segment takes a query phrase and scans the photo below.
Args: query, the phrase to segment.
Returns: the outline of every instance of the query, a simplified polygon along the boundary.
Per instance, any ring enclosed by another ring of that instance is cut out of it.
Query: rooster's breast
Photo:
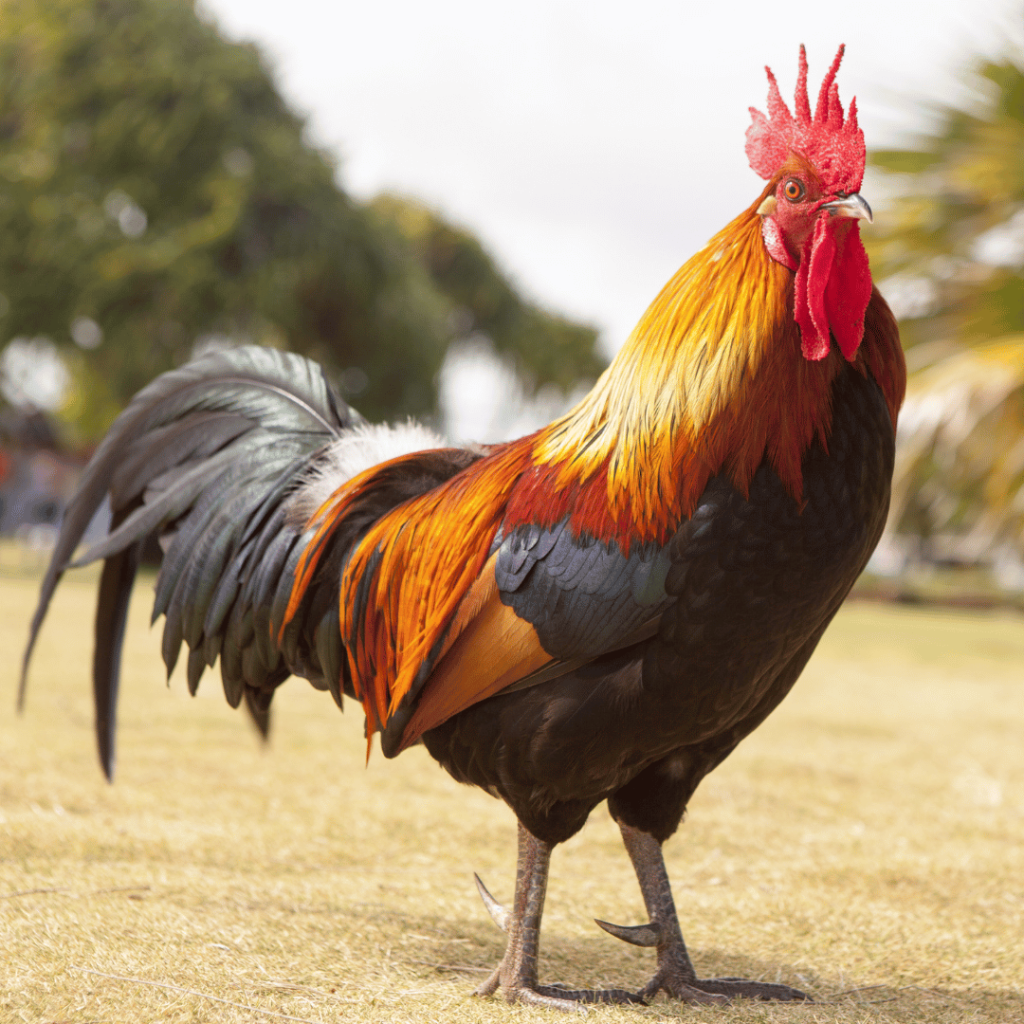
[[[826,449],[816,441],[803,459],[804,504],[792,500],[774,471],[764,464],[756,473],[746,500],[721,476],[711,481],[693,518],[672,539],[666,589],[677,600],[663,615],[659,634],[644,653],[644,679],[654,692],[677,708],[677,720],[665,730],[686,741],[699,742],[719,732],[732,729],[770,699],[772,708],[784,694],[776,691],[779,674],[833,616],[867,562],[881,535],[888,509],[894,454],[893,428],[879,387],[849,366],[835,384],[832,427]]]
[[[668,601],[655,636],[541,685],[495,696],[465,711],[425,738],[428,748],[458,778],[481,785],[503,796],[527,825],[557,841],[576,831],[592,807],[654,764],[672,761],[689,780],[682,790],[690,791],[787,693],[875,547],[886,519],[894,455],[893,427],[881,391],[873,381],[847,365],[834,384],[832,425],[826,449],[816,441],[803,459],[804,501],[796,502],[767,463],[758,469],[745,498],[724,474],[711,479],[694,514],[668,542],[669,567],[664,584]]]

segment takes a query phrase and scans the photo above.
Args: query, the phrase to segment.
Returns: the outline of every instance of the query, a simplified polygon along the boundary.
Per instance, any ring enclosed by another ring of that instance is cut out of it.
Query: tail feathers
[[[269,737],[270,721],[270,696],[264,696],[264,691],[259,691],[248,688],[245,691],[246,708],[251,719],[260,733],[261,737],[265,742]],[[273,691],[269,691],[271,697]]]
[[[95,622],[95,642],[93,663],[94,697],[96,717],[95,724],[99,758],[106,777],[111,782],[113,778],[115,755],[116,709],[119,686],[121,655],[130,596],[141,553],[141,545],[137,544],[108,559],[101,574]]]
[[[316,452],[364,420],[335,397],[317,364],[291,354],[251,347],[212,354],[160,377],[138,394],[115,422],[89,464],[68,507],[41,590],[23,662],[17,705],[23,708],[29,662],[53,594],[67,567],[106,558],[97,608],[94,677],[97,737],[105,773],[113,773],[115,716],[121,648],[129,597],[142,546],[148,537],[172,530],[175,554],[158,586],[171,631],[164,638],[165,661],[173,665],[182,638],[196,639],[202,652],[189,660],[190,685],[196,685],[201,672],[224,648],[195,625],[205,621],[212,602],[238,591],[222,581],[235,567],[239,537],[267,524],[268,493],[279,505],[287,488],[293,488]],[[109,535],[77,561],[72,559],[92,519],[109,493],[114,521]],[[268,651],[259,658],[266,677]],[[268,671],[276,678],[284,670],[273,666]]]
[[[159,532],[161,526],[175,521],[191,508],[205,489],[230,467],[237,455],[232,446],[197,464],[177,470],[170,470],[156,481],[160,486],[153,489],[142,504],[102,541],[96,544],[80,557],[69,563],[71,567],[78,568],[116,553],[140,539]],[[159,496],[153,497],[154,490]]]
[[[252,428],[252,420],[244,416],[213,412],[197,412],[180,421],[149,431],[135,440],[126,437],[124,456],[114,470],[109,483],[110,500],[114,507],[125,507],[142,496],[154,480],[176,467],[204,460]]]
[[[316,627],[314,634],[314,643],[318,660],[323,670],[323,677],[331,694],[339,708],[343,708],[342,684],[344,679],[346,695],[355,699],[355,693],[348,671],[348,667],[338,625],[339,619],[339,605],[336,599]]]

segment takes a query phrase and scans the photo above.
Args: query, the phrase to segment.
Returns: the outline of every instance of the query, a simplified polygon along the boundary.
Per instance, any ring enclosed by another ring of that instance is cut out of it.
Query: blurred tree
[[[470,304],[399,222],[353,202],[338,185],[332,161],[304,139],[304,122],[285,105],[258,49],[225,41],[188,0],[0,0],[0,340],[51,338],[69,367],[75,386],[64,415],[84,438],[97,436],[131,395],[158,373],[186,360],[198,344],[248,340],[287,346],[324,362],[352,401],[371,419],[432,411],[436,379],[448,342],[458,335],[465,305],[502,350],[517,352],[526,375],[562,383],[594,371],[593,332],[543,314],[516,296],[472,237],[433,220],[437,231],[448,230],[490,275],[491,296]]]
[[[68,413],[86,435],[95,435],[132,393],[159,372],[188,358],[197,339],[244,338],[286,345],[326,362],[370,416],[426,411],[433,405],[432,383],[448,341],[447,306],[405,249],[338,188],[332,163],[303,139],[304,123],[287,108],[255,47],[227,42],[185,2],[161,0],[4,0],[0,31],[0,280],[4,337],[47,335],[67,354],[78,389]]]
[[[892,520],[898,531],[929,537],[941,531],[974,541],[975,550],[1003,543],[1020,549],[1024,536],[1024,54],[997,61],[978,61],[971,72],[973,100],[962,109],[944,105],[932,110],[934,129],[905,149],[872,153],[871,163],[887,173],[895,198],[869,246],[876,279],[898,313],[912,375],[901,427]]]
[[[423,262],[436,287],[455,305],[455,327],[462,337],[477,333],[487,336],[499,354],[511,360],[516,371],[532,385],[554,384],[565,391],[582,378],[597,378],[606,363],[597,350],[597,331],[540,308],[520,295],[476,237],[416,201],[392,195],[381,195],[371,204],[382,225],[397,230],[411,245],[418,258]]]

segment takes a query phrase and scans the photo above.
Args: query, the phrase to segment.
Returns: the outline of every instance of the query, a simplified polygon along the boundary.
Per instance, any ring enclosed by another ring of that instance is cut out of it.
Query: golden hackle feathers
[[[744,491],[773,436],[776,440],[770,458],[793,493],[800,495],[800,458],[816,433],[827,432],[827,383],[832,377],[802,368],[798,340],[791,346],[782,337],[795,329],[786,296],[790,273],[767,256],[760,233],[759,200],[718,234],[677,272],[650,306],[616,358],[590,394],[577,407],[542,433],[537,449],[538,459],[561,466],[560,484],[567,487],[574,475],[585,476],[606,464],[605,492],[616,517],[627,510],[638,538],[649,539],[691,513],[710,475],[725,467]],[[810,377],[808,394],[792,384],[792,374]]]

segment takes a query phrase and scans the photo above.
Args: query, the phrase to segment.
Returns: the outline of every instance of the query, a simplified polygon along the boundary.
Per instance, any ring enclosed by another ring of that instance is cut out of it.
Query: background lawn
[[[476,897],[470,873],[477,869],[500,900],[511,897],[515,852],[515,820],[499,801],[454,783],[419,747],[388,763],[376,750],[365,768],[361,710],[340,715],[329,697],[296,680],[279,692],[272,742],[263,750],[244,714],[231,711],[211,674],[193,701],[178,675],[164,688],[158,630],[149,630],[150,585],[142,580],[133,610],[124,665],[117,783],[107,786],[95,758],[89,681],[94,573],[65,581],[39,643],[25,716],[13,714],[17,669],[38,581],[9,567],[0,588],[0,893],[0,1021],[151,1021],[563,1021],[564,1015],[469,996],[498,960],[504,944]],[[734,1005],[726,1009],[694,1009],[661,999],[648,1008],[595,1008],[590,1016],[603,1021],[1020,1021],[1024,1012],[1024,618],[859,603],[842,611],[792,696],[702,787],[666,853],[685,934],[700,972],[787,981],[814,994],[814,1006]],[[602,807],[584,830],[554,855],[542,948],[542,981],[640,987],[652,971],[653,956],[599,932],[592,917],[630,924],[643,920],[641,899],[615,827]]]

